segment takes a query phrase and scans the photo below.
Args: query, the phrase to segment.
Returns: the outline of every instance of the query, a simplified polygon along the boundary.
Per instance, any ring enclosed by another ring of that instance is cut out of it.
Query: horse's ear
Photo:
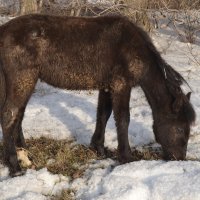
[[[176,113],[178,113],[180,110],[182,106],[184,101],[182,97],[181,96],[177,96],[172,106],[173,111]],[[186,95],[186,96],[188,100],[189,101],[190,101],[191,93],[192,92],[188,92]]]
[[[182,98],[176,98],[172,106],[173,111],[176,113],[178,113],[179,112],[183,102],[182,103]]]
[[[186,96],[188,100],[189,101],[190,101],[191,93],[192,92],[188,92],[186,95]]]

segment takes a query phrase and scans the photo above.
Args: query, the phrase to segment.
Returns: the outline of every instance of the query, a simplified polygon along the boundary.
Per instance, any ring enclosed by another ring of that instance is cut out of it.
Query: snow
[[[111,199],[116,200],[120,199],[127,200],[164,200],[200,200],[200,194],[199,188],[200,182],[200,161],[174,161],[170,162],[158,161],[140,161],[122,165],[110,159],[105,159],[91,164],[82,177],[70,182],[67,177],[59,175],[54,175],[49,172],[45,168],[38,171],[32,170],[28,170],[24,176],[12,178],[8,176],[8,168],[0,164],[0,200],[14,200],[47,199],[49,195],[56,194],[60,192],[63,188],[68,188],[76,191],[75,195],[77,199],[88,200],[104,200]],[[64,139],[73,138],[79,143],[88,145],[95,127],[97,98],[98,94],[97,91],[67,91],[58,89],[48,86],[44,83],[38,82],[36,90],[27,106],[23,123],[23,129],[26,138],[37,138],[42,136],[57,139]],[[200,72],[198,60],[200,64],[200,47],[179,41],[176,37],[172,36],[166,28],[166,32],[159,30],[152,36],[155,44],[169,64],[182,74],[191,86],[193,90],[191,100],[197,114],[197,119],[192,129],[188,146],[187,159],[193,159],[200,160]],[[131,117],[129,129],[129,138],[131,147],[135,147],[141,149],[145,145],[149,145],[156,146],[152,129],[152,120],[151,111],[142,91],[140,88],[133,88],[131,96],[130,109]],[[105,145],[111,149],[117,148],[117,140],[115,126],[112,115],[106,129],[106,138]],[[184,85],[183,89],[188,92],[189,88]],[[0,18],[1,22],[9,19]],[[2,134],[0,131],[0,138],[2,141]]]
[[[7,170],[3,174],[3,179],[1,176],[0,181],[0,199],[19,199],[17,200],[33,199],[44,200],[46,195],[52,195],[57,193],[63,189],[67,189],[69,186],[67,177],[65,177],[61,175],[53,175],[48,172],[46,168],[45,168],[38,171],[32,170],[29,169],[24,176],[14,177],[16,178],[8,178],[10,177],[5,178]]]
[[[14,5],[16,2],[16,0],[0,0],[0,6],[4,7],[8,7]],[[18,0],[17,1],[18,3]]]
[[[119,200],[151,200],[149,199],[158,200],[164,199],[167,200],[175,200],[179,199],[184,200],[200,200],[199,186],[200,182],[200,162],[184,161],[180,162],[176,161],[171,162],[157,161],[140,161],[118,166],[112,169],[108,167],[105,169],[97,169],[88,175],[87,179],[87,183],[77,194],[78,199],[87,200],[87,199],[102,200],[108,200],[112,199]]]

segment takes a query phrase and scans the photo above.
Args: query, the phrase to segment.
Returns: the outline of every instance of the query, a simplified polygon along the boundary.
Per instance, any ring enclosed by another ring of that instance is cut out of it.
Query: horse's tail
[[[6,87],[5,74],[4,74],[2,62],[0,60],[0,114],[2,109],[2,108],[5,102],[6,96]],[[0,115],[1,117],[1,113]]]

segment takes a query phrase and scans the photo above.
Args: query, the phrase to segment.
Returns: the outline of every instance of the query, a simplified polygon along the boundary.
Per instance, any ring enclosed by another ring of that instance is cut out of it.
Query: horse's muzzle
[[[173,150],[174,149],[168,150],[163,149],[163,159],[168,161],[171,160],[185,160],[186,158],[186,148],[176,148]]]

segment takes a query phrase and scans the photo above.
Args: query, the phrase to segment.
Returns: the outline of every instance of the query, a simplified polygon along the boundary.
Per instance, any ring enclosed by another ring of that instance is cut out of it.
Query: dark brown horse
[[[129,104],[131,89],[137,85],[141,86],[152,109],[153,117],[153,128],[156,139],[162,146],[165,159],[184,159],[186,155],[187,144],[189,136],[191,123],[195,120],[195,113],[189,101],[189,94],[185,95],[179,86],[185,81],[180,74],[174,70],[163,60],[146,33],[127,19],[122,17],[77,18],[37,15],[27,15],[12,20],[0,27],[0,89],[1,123],[3,132],[3,136],[5,159],[10,169],[12,175],[17,175],[21,173],[21,169],[17,158],[16,147],[25,147],[25,143],[21,125],[27,103],[34,89],[37,80],[40,79],[53,86],[65,89],[74,90],[99,90],[99,96],[96,127],[94,134],[91,141],[91,146],[99,153],[104,154],[104,134],[107,121],[113,109],[117,129],[119,158],[122,163],[133,161],[128,140],[129,112]]]

